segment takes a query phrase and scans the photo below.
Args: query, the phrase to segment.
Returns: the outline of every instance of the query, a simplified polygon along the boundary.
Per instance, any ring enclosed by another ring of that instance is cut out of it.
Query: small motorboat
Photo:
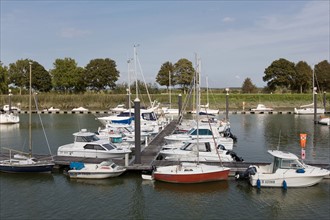
[[[123,167],[119,166],[116,164],[111,160],[107,160],[102,162],[98,164],[90,164],[79,162],[71,162],[70,165],[70,169],[67,173],[69,177],[75,179],[79,178],[88,179],[101,179],[113,177],[116,177],[120,175],[126,171],[127,170]]]
[[[281,187],[285,188],[290,187],[305,187],[312,186],[320,182],[324,177],[329,176],[330,172],[329,170],[323,169],[318,167],[307,165],[295,155],[291,153],[277,150],[269,150],[268,152],[275,158],[271,164],[267,165],[258,166],[254,165],[249,167],[244,173],[236,172],[236,178],[247,178],[252,186],[263,187]]]
[[[211,162],[218,161],[226,162],[243,161],[243,159],[237,156],[235,152],[227,149],[219,142],[216,144],[213,140],[207,139],[192,139],[194,140],[189,140],[180,146],[176,145],[164,145],[159,153],[159,157],[161,157],[166,160],[173,161],[197,161],[197,152],[198,150],[199,161]]]
[[[256,108],[251,109],[251,111],[256,111],[260,112],[267,111],[273,111],[273,108],[266,107],[264,104],[258,104]]]
[[[324,125],[328,125],[329,127],[330,123],[330,117],[323,117],[325,116],[321,117],[320,118],[318,122],[320,124]]]
[[[79,108],[74,108],[73,107],[72,112],[85,112],[89,111],[89,110],[83,107],[77,107]]]
[[[49,112],[58,112],[61,110],[59,108],[49,107],[51,108],[47,108],[42,111]]]

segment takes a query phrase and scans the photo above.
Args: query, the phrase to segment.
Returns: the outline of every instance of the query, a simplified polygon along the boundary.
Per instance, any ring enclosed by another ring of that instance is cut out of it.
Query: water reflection
[[[153,185],[154,189],[161,192],[162,191],[169,191],[178,193],[183,194],[200,194],[200,193],[204,194],[208,194],[218,192],[225,191],[229,188],[229,184],[228,181],[222,181],[205,183],[197,184],[178,184],[155,181],[154,180]]]

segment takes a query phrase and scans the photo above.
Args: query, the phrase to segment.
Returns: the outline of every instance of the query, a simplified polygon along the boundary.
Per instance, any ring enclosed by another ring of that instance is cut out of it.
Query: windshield
[[[106,149],[111,150],[116,149],[116,146],[111,143],[107,144],[103,144],[103,145]]]

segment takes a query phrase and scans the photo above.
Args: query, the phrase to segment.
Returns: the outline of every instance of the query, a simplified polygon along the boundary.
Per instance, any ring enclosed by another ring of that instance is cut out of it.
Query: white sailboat
[[[199,153],[197,149],[197,162],[181,163],[177,165],[165,166],[158,167],[154,170],[152,175],[155,180],[166,182],[175,183],[200,183],[214,181],[226,180],[229,174],[230,168],[225,167],[221,166],[213,166],[199,163]],[[199,85],[200,65],[198,65],[198,71],[196,71],[195,80],[196,78],[196,86],[197,90],[196,94],[197,124],[197,130],[199,125],[198,119],[199,107],[199,97],[200,91]],[[198,145],[199,138],[197,138],[197,147]]]
[[[9,159],[0,161],[0,171],[4,172],[15,173],[50,173],[54,165],[55,165],[52,159],[50,160],[44,159],[46,160],[40,160],[32,156],[32,122],[31,124],[32,118],[32,82],[31,84],[32,78],[32,73],[31,69],[33,64],[30,62],[30,72],[29,79],[30,77],[29,92],[29,153],[20,152],[12,149],[5,148],[3,149],[9,150]],[[17,152],[20,154],[14,154],[12,158],[12,152]]]
[[[317,100],[314,100],[315,94],[317,94],[316,89],[317,91],[317,87],[315,87],[315,78],[314,76],[315,74],[313,69],[313,92],[312,90],[313,98],[313,103],[307,105],[303,105],[298,108],[294,108],[294,113],[299,115],[303,115],[314,114],[314,102]],[[325,113],[325,109],[323,108],[316,108],[316,114],[323,114]]]

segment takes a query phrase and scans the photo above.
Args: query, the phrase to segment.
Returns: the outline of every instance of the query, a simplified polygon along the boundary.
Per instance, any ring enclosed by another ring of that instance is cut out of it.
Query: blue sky
[[[248,76],[256,86],[262,87],[267,84],[262,80],[265,70],[275,59],[284,58],[295,63],[302,60],[312,65],[324,60],[329,60],[330,41],[329,34],[329,19],[330,4],[328,0],[320,1],[216,1],[80,1],[76,0],[68,1],[19,1],[1,0],[0,6],[1,14],[0,60],[6,66],[19,60],[28,58],[37,61],[48,70],[52,69],[55,59],[69,57],[75,59],[79,66],[85,67],[91,59],[102,58],[109,58],[114,60],[120,73],[120,78],[118,82],[128,82],[128,69],[127,60],[134,57],[134,45],[140,44],[136,48],[139,62],[138,77],[142,79],[141,72],[147,82],[154,82],[157,74],[162,64],[168,61],[175,63],[181,58],[186,58],[194,63],[196,53],[200,57],[202,64],[202,79],[204,86],[207,75],[210,87],[218,88],[231,87],[240,87]]]

